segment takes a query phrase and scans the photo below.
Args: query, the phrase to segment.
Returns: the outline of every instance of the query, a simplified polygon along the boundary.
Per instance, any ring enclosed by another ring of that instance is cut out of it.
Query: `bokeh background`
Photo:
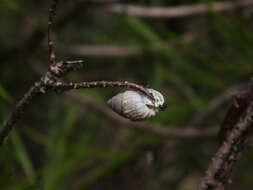
[[[98,190],[106,189],[139,190],[191,190],[196,189],[219,145],[215,135],[231,102],[230,95],[244,88],[252,75],[253,47],[252,25],[253,21],[253,3],[237,6],[238,1],[186,0],[145,0],[114,2],[109,0],[99,1],[75,0],[73,1],[60,1],[54,28],[54,37],[56,44],[57,60],[70,60],[83,59],[86,63],[82,70],[69,74],[65,79],[71,81],[86,81],[109,80],[130,81],[159,90],[165,97],[168,108],[146,123],[134,124],[127,122],[108,109],[105,101],[124,89],[88,89],[59,94],[51,92],[36,98],[23,117],[0,150],[0,190],[32,190],[36,189],[53,190],[81,189]],[[48,52],[46,37],[48,10],[52,1],[46,0],[27,1],[23,0],[0,0],[0,69],[0,119],[1,123],[8,118],[15,104],[48,67]],[[233,173],[233,183],[228,186],[232,190],[238,189],[249,190],[253,188],[252,181],[252,149],[248,148]],[[137,5],[147,8],[145,13],[149,14],[153,7],[170,8],[174,16],[134,15],[137,13],[129,11]],[[195,10],[197,5],[207,6],[207,11],[180,14],[180,10]],[[224,11],[216,9],[228,1],[232,6]],[[198,135],[179,135],[190,129]],[[165,130],[154,132],[155,127]],[[130,4],[134,7],[125,7]]]

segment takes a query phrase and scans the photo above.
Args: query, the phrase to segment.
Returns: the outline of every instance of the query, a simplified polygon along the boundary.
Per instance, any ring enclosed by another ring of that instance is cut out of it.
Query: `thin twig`
[[[40,81],[34,83],[34,84],[17,104],[14,109],[9,119],[4,123],[3,127],[0,132],[0,145],[2,145],[4,141],[4,140],[8,135],[12,129],[15,124],[16,124],[23,114],[27,108],[31,103],[32,100],[43,91],[43,88],[47,81],[54,81],[57,76],[52,71],[52,69],[54,65],[52,64],[49,71],[42,77]],[[53,23],[53,17],[55,16],[56,12],[56,8],[58,0],[53,0],[52,5],[49,10],[48,27],[48,45],[50,56],[50,63],[54,63],[55,61],[55,56],[54,51],[53,42],[51,39],[51,30]]]
[[[43,27],[39,27],[34,30],[28,38],[28,39],[24,40],[24,41],[23,45],[16,47],[17,46],[10,48],[4,48],[6,49],[0,51],[0,58],[1,64],[6,64],[7,60],[9,60],[15,58],[15,60],[17,56],[20,56],[25,57],[32,54],[32,52],[36,51],[41,43],[45,38],[48,33],[48,28],[47,30]],[[60,29],[74,17],[75,15],[80,14],[80,9],[81,9],[83,4],[95,5],[102,6],[107,3],[112,3],[116,1],[116,0],[85,0],[76,0],[71,3],[60,13],[58,17],[54,22],[54,30],[58,30]],[[88,7],[86,8],[90,8],[90,6]]]
[[[166,7],[168,8],[160,7],[147,7],[134,5],[116,4],[112,4],[105,7],[105,10],[108,11],[115,13],[126,14],[142,17],[153,18],[178,18],[186,16],[190,16],[209,13],[208,12],[211,10],[216,11],[227,11],[242,7],[246,7],[251,6],[253,5],[253,1],[251,0],[240,0],[242,1],[224,2],[217,2],[210,4],[210,6],[204,4],[186,5],[174,7]]]
[[[15,124],[16,124],[32,101],[36,96],[42,93],[45,93],[48,88],[59,91],[60,90],[64,91],[64,90],[84,88],[105,87],[122,87],[133,88],[142,92],[152,98],[153,98],[149,93],[146,88],[136,84],[127,82],[108,82],[104,81],[92,82],[74,83],[64,84],[59,81],[59,79],[67,74],[67,73],[81,68],[83,64],[83,60],[71,61],[67,61],[55,62],[56,57],[55,56],[54,43],[51,37],[52,29],[54,18],[56,14],[56,9],[58,0],[52,0],[52,4],[49,10],[48,27],[48,45],[49,51],[50,57],[49,55],[50,66],[47,72],[43,75],[39,81],[34,83],[34,84],[29,90],[17,104],[14,109],[9,119],[4,123],[3,127],[0,132],[0,145],[2,145],[5,139],[8,135]]]
[[[50,62],[52,63],[49,68],[45,75],[41,77],[39,81],[34,83],[34,84],[17,104],[14,109],[9,119],[4,123],[3,127],[0,132],[0,145],[2,145],[4,141],[4,140],[8,135],[13,127],[18,121],[21,117],[27,108],[31,103],[32,100],[38,95],[45,92],[44,91],[45,89],[47,84],[50,84],[55,82],[58,78],[63,76],[69,72],[73,70],[78,69],[82,66],[82,61],[71,61],[55,63],[54,64],[55,58],[54,56],[50,56]],[[49,38],[48,40],[49,44],[49,50],[50,54],[54,54],[53,43],[51,39],[50,38],[51,28],[53,24],[53,18],[56,13],[55,13],[58,0],[53,0],[52,6],[49,11],[48,32]]]
[[[81,56],[100,56],[98,57],[105,56],[118,56],[116,57],[136,56],[140,55],[145,51],[142,49],[137,47],[113,45],[81,45],[69,46],[65,46],[61,45],[63,46],[59,46],[59,51],[61,51],[64,53]]]
[[[49,55],[49,59],[51,64],[55,63],[55,59],[56,57],[55,52],[54,43],[52,39],[52,35],[53,25],[54,18],[56,14],[56,10],[58,2],[58,0],[53,0],[52,3],[52,5],[49,10],[48,27],[48,43]]]
[[[31,103],[31,102],[34,98],[40,94],[45,93],[48,84],[52,84],[56,82],[58,78],[59,78],[65,75],[69,72],[78,69],[82,66],[82,61],[78,60],[79,61],[73,61],[61,62],[50,65],[49,69],[44,76],[41,77],[40,81],[34,83],[34,84],[23,97],[17,104],[14,109],[9,119],[4,123],[3,127],[0,132],[0,145],[2,145],[4,141],[4,140],[8,135],[12,129],[13,127],[18,121]]]
[[[89,82],[71,83],[73,82],[67,83],[58,82],[56,83],[47,85],[47,87],[52,89],[56,91],[60,91],[61,92],[74,89],[89,88],[95,88],[99,87],[108,88],[108,87],[112,88],[116,87],[131,88],[139,91],[143,93],[151,98],[153,98],[145,87],[126,81],[123,82],[119,81],[91,81],[93,82]]]
[[[60,78],[66,75],[67,73],[81,69],[83,66],[83,60],[75,60],[73,61],[62,61],[51,65],[50,68],[50,74],[51,72],[53,76],[57,76],[57,78]]]
[[[28,106],[31,104],[31,100],[35,98],[34,97],[38,95],[40,91],[39,90],[42,85],[42,84],[41,80],[40,82],[36,82],[28,91],[24,96],[17,104],[9,119],[3,124],[3,127],[0,132],[0,145],[2,145],[5,138],[6,137],[7,137],[10,132],[15,124],[16,124],[23,114]]]
[[[188,125],[179,129],[171,129],[170,130],[171,126],[167,126],[153,125],[155,124],[140,122],[142,123],[132,122],[120,116],[104,105],[96,102],[96,101],[88,97],[83,94],[81,94],[77,91],[67,91],[67,92],[63,94],[68,98],[70,98],[85,106],[87,106],[96,112],[100,113],[104,115],[110,119],[120,124],[122,124],[118,126],[131,127],[132,127],[152,134],[175,139],[182,139],[186,140],[195,139],[210,139],[216,137],[217,133],[217,131],[212,129],[201,130],[195,129],[189,129]],[[43,65],[38,64],[39,70],[36,68],[33,69],[39,74],[43,73],[44,70]]]

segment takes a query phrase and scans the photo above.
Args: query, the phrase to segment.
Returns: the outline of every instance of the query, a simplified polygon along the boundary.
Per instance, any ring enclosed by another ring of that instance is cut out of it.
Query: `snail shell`
[[[154,98],[153,101],[151,98],[140,92],[135,91],[131,91],[131,90],[120,93],[108,100],[108,104],[111,109],[120,115],[133,121],[144,120],[148,119],[156,115],[156,114],[160,109],[161,105],[162,107],[164,103],[164,99],[163,97],[159,92],[152,89],[147,89]]]

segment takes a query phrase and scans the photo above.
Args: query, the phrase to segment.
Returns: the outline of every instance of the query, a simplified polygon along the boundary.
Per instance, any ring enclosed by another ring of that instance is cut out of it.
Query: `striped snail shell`
[[[153,98],[153,99],[142,93],[143,92],[129,90],[122,93],[120,93],[108,100],[107,104],[108,104],[111,109],[120,115],[133,121],[145,120],[155,116],[155,114],[163,108],[164,104],[164,99],[162,94],[155,90],[151,89],[147,89]]]

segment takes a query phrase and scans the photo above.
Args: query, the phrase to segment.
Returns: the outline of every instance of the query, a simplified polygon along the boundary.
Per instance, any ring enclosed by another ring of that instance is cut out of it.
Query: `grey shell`
[[[159,110],[159,106],[163,104],[164,102],[163,96],[158,92],[152,89],[148,89],[150,93],[154,96],[154,100],[152,100],[141,92],[133,91],[126,91],[122,93],[120,93],[108,100],[107,104],[108,103],[109,107],[117,113],[124,117],[134,121],[143,120],[145,120],[154,116]]]
[[[158,107],[163,105],[164,103],[164,99],[163,95],[159,92],[153,89],[147,89],[152,96],[153,96],[154,100],[153,102],[155,107]]]

